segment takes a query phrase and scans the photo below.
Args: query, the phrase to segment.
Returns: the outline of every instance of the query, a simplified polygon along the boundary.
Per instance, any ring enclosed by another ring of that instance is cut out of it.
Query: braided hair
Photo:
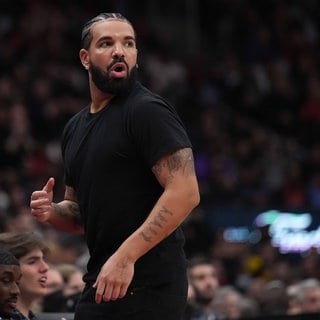
[[[92,25],[98,22],[100,22],[108,20],[117,20],[125,22],[129,24],[133,29],[133,27],[130,21],[121,14],[119,13],[100,13],[100,14],[91,19],[84,24],[82,31],[81,40],[81,44],[82,48],[86,49],[87,51],[90,46],[93,37],[92,34],[91,29]]]
[[[0,248],[0,265],[15,265],[20,266],[19,260],[9,251],[1,247]]]

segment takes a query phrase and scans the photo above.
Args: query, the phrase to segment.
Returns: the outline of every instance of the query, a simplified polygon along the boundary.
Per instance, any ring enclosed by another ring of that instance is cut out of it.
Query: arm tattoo
[[[73,218],[74,223],[77,225],[82,225],[80,214],[79,205],[75,203],[70,203],[68,206],[70,213]]]
[[[73,202],[71,202],[67,204],[66,207],[63,207],[56,204],[53,204],[55,210],[58,216],[62,218],[65,218],[73,220],[74,224],[78,225],[82,225],[80,214],[80,212],[78,204]]]
[[[189,147],[184,149],[181,149],[172,154],[164,159],[159,161],[153,166],[152,170],[156,177],[161,180],[161,175],[164,169],[168,170],[167,182],[173,179],[173,174],[181,169],[184,175],[191,175],[195,173],[194,167],[194,163],[192,151]]]
[[[153,236],[156,236],[158,233],[158,229],[162,229],[164,226],[164,224],[168,223],[168,221],[167,217],[173,215],[173,213],[165,207],[163,206],[162,208],[157,214],[152,221],[149,222],[148,225],[145,230],[140,233],[141,237],[147,242],[151,242],[153,240]]]
[[[167,165],[170,173],[172,173],[181,169],[182,169],[184,174],[189,175],[194,173],[194,165],[193,156],[192,152],[190,148],[186,148],[177,151],[170,156],[167,161]]]

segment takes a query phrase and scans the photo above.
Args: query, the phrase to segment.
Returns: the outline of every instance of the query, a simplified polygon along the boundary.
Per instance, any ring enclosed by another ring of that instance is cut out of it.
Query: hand
[[[31,210],[31,214],[35,217],[36,220],[40,222],[44,222],[48,220],[50,216],[50,211],[52,210],[53,190],[54,185],[55,181],[54,178],[50,177],[43,189],[39,191],[34,191],[31,196],[30,206]]]
[[[114,255],[109,258],[102,268],[93,287],[97,289],[95,299],[96,303],[100,303],[102,300],[106,302],[124,297],[127,291],[128,287],[132,280],[134,272],[134,263],[129,261],[125,258],[118,257],[116,252]]]

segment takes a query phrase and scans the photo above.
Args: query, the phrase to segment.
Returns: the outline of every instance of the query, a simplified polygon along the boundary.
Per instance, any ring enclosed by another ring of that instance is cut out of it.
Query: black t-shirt
[[[129,96],[114,98],[103,110],[91,115],[88,107],[82,110],[69,121],[64,130],[62,142],[62,151],[65,169],[65,182],[75,190],[79,204],[90,255],[88,266],[88,272],[85,276],[85,280],[94,281],[100,269],[109,256],[113,254],[125,239],[137,229],[145,220],[163,190],[150,169],[163,156],[181,148],[192,147],[183,124],[176,112],[165,100],[151,92],[137,82]],[[156,283],[165,281],[185,267],[185,259],[183,251],[184,237],[179,227],[175,232],[137,261],[135,265],[134,285],[144,285],[148,283]]]

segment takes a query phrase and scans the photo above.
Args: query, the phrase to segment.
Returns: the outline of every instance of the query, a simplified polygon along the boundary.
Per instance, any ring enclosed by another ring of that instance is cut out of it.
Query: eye
[[[113,44],[109,41],[103,41],[100,43],[100,47],[104,48],[109,47]]]
[[[7,277],[5,277],[0,280],[5,284],[7,284],[11,282],[11,279]]]
[[[32,259],[28,259],[27,264],[26,262],[27,265],[31,265],[35,264],[38,260],[37,258],[30,258]]]
[[[133,41],[127,41],[125,44],[125,46],[130,48],[135,47],[135,42]]]

